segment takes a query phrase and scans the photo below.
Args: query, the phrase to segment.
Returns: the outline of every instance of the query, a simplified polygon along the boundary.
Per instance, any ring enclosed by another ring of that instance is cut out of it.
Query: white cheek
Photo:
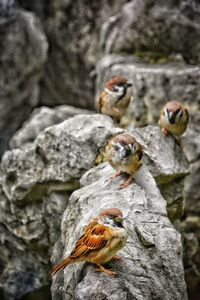
[[[127,93],[125,94],[129,97],[133,96],[133,90],[132,86],[127,88]]]

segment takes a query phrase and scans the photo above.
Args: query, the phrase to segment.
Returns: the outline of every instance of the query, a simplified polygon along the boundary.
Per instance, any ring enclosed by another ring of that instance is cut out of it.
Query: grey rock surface
[[[50,266],[50,256],[51,250],[59,235],[60,229],[61,216],[68,203],[69,193],[79,186],[79,179],[83,173],[92,167],[100,149],[105,143],[107,138],[121,130],[114,127],[112,120],[108,117],[101,115],[79,115],[54,126],[46,128],[36,139],[34,143],[25,145],[21,148],[6,152],[2,159],[1,165],[0,190],[1,194],[0,209],[0,225],[1,229],[0,250],[0,264],[1,268],[0,283],[0,288],[7,299],[11,300],[18,299],[30,292],[50,284],[50,278],[49,274]],[[42,299],[46,299],[46,294],[44,294]]]
[[[181,218],[183,214],[185,205],[185,199],[184,188],[185,176],[189,175],[190,172],[189,163],[184,153],[175,142],[174,138],[170,137],[164,137],[159,127],[150,125],[140,129],[139,127],[138,129],[129,127],[129,130],[140,143],[144,147],[143,151],[145,155],[144,160],[150,171],[152,175],[153,175],[160,190],[167,202],[167,210],[169,218],[173,223]]]
[[[48,61],[45,68],[45,73],[41,93],[41,103],[44,105],[51,105],[66,104],[73,105],[77,107],[88,108],[94,108],[94,103],[93,98],[94,92],[95,66],[99,58],[102,54],[100,43],[100,33],[102,25],[108,18],[119,11],[125,0],[115,1],[104,0],[102,1],[76,1],[69,0],[65,1],[50,1],[49,15],[46,19],[44,24],[49,41],[51,50],[49,54]]]
[[[60,230],[61,214],[66,207],[70,217],[74,219],[72,227],[65,225],[65,216],[61,227],[67,229],[69,236],[73,236],[73,242],[82,229],[82,223],[76,228],[82,215],[82,211],[76,211],[77,207],[74,203],[69,202],[69,194],[79,186],[79,178],[94,165],[95,159],[110,137],[123,130],[115,127],[112,121],[109,117],[97,114],[92,115],[79,115],[71,118],[59,124],[44,129],[37,137],[33,143],[25,144],[20,148],[7,151],[2,158],[1,167],[1,203],[0,223],[2,231],[0,247],[2,271],[0,283],[1,288],[8,299],[14,299],[49,284],[50,279],[48,273],[50,266],[49,258],[54,244],[58,238]],[[123,210],[133,218],[133,213],[137,215],[138,221],[134,235],[139,237],[147,248],[155,247],[154,234],[159,241],[161,235],[167,236],[162,226],[168,230],[173,241],[173,256],[170,251],[170,266],[166,266],[172,275],[171,265],[178,268],[179,282],[175,280],[177,287],[172,283],[172,289],[175,294],[185,295],[185,286],[182,278],[180,238],[178,234],[173,228],[167,217],[166,208],[166,203],[161,195],[151,174],[156,178],[162,178],[162,182],[176,182],[177,178],[183,178],[187,172],[187,167],[184,156],[179,153],[179,161],[176,148],[174,156],[170,156],[168,169],[165,165],[165,159],[161,160],[161,155],[158,148],[151,145],[152,135],[158,136],[160,130],[156,127],[150,126],[143,129],[139,129],[134,133],[144,146],[146,167],[141,168],[142,175],[137,177],[137,183],[128,190],[116,191],[120,178],[110,183],[110,174],[114,171],[108,165],[102,164],[83,177],[81,181],[85,187],[74,194],[71,199],[75,199],[90,184],[92,189],[85,199],[83,194],[83,202],[92,201],[98,194],[99,200],[90,203],[91,211],[87,205],[87,212],[85,222],[99,210],[108,200],[110,205],[119,204],[121,208],[128,201]],[[54,260],[60,259],[65,235],[65,230],[54,251]],[[173,140],[165,141],[161,134],[160,139],[154,141],[160,144],[161,149],[168,147],[168,151],[174,147]],[[155,282],[148,283],[146,294],[153,295],[153,284],[160,286],[161,282],[156,276]],[[150,221],[145,226],[151,226],[151,219],[155,219],[151,233],[142,227],[143,218]],[[140,265],[140,253],[130,244],[130,253],[136,253],[137,261]],[[126,286],[125,291],[121,291],[122,295],[130,294],[129,280],[126,275]],[[157,266],[158,272],[163,272],[161,267],[163,258],[162,257]],[[157,264],[157,254],[152,250],[152,254],[155,265]],[[151,159],[153,168],[148,171],[148,159]],[[132,275],[134,279],[140,274],[141,268]],[[148,267],[148,274],[152,274],[153,265]],[[145,254],[145,266],[150,254]],[[110,202],[110,194],[114,198],[113,203]],[[176,166],[174,175],[172,176],[173,166]],[[158,295],[162,294],[161,288],[158,288]],[[129,206],[131,201],[133,201],[131,210]],[[141,284],[138,280],[138,291]],[[180,253],[175,255],[177,248]],[[160,250],[164,246],[159,244]],[[72,279],[71,284],[76,284]],[[152,154],[157,151],[157,155]]]
[[[1,10],[0,13],[0,20],[1,24],[0,37],[1,41],[0,58],[0,62],[1,66],[0,71],[0,103],[1,107],[0,114],[0,155],[6,149],[9,138],[10,138],[28,116],[33,108],[37,105],[39,100],[38,89],[38,82],[42,75],[42,69],[47,53],[47,41],[39,21],[33,14],[15,9],[11,6],[5,15],[1,16]]]
[[[92,113],[92,111],[76,108],[72,106],[65,105],[61,105],[53,108],[45,107],[36,108],[31,114],[29,118],[25,121],[23,125],[14,135],[11,139],[9,143],[10,148],[18,148],[27,143],[31,143],[34,141],[41,131],[50,126],[55,124],[60,123],[65,120],[78,114],[88,114]]]
[[[114,15],[109,19],[107,21],[102,28],[102,44],[106,53],[129,53],[141,56],[146,56],[151,55],[156,58],[161,58],[176,53],[181,54],[186,61],[190,63],[200,63],[200,46],[198,42],[200,35],[200,7],[198,1],[168,1],[146,0],[134,0],[124,5],[119,13]]]
[[[180,235],[172,226],[167,216],[165,200],[161,195],[152,176],[145,165],[142,167],[135,177],[135,182],[126,189],[119,190],[119,184],[122,178],[118,178],[112,181],[110,178],[114,171],[107,163],[103,163],[96,168],[91,169],[82,177],[81,182],[84,186],[79,190],[75,191],[70,198],[68,206],[64,213],[62,221],[62,232],[61,239],[55,247],[53,254],[53,263],[69,254],[87,222],[104,208],[111,207],[118,207],[123,211],[125,219],[125,225],[129,233],[127,245],[119,252],[122,260],[116,263],[109,263],[109,267],[111,267],[118,273],[118,277],[113,278],[106,275],[95,272],[95,265],[77,263],[69,266],[63,271],[55,275],[52,286],[52,300],[63,299],[115,299],[119,300],[126,299],[187,299],[181,255],[181,246]]]

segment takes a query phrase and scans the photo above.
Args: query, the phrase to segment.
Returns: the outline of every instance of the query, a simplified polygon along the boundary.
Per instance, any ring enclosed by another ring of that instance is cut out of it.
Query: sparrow
[[[122,133],[117,135],[110,139],[105,148],[104,155],[106,161],[117,171],[111,178],[114,178],[120,175],[124,172],[128,174],[129,178],[125,181],[120,183],[120,188],[125,188],[134,180],[133,176],[139,169],[142,165],[142,147],[135,139],[132,135],[126,133]]]
[[[161,111],[159,121],[159,125],[164,135],[168,135],[170,133],[173,135],[179,136],[183,134],[186,130],[189,119],[189,113],[187,109],[180,102],[176,101],[168,101]],[[177,139],[176,141],[181,147],[181,142],[179,138],[179,142]]]
[[[132,96],[132,83],[125,78],[120,76],[117,76],[107,81],[105,85],[104,91],[101,93],[99,101],[99,110],[100,112],[109,116],[113,118],[115,122],[119,123],[127,108],[131,100]]]
[[[72,263],[84,261],[96,264],[100,268],[96,270],[107,274],[113,276],[118,274],[111,270],[113,269],[107,269],[102,266],[111,260],[117,260],[121,259],[117,256],[115,256],[116,252],[125,246],[127,239],[128,235],[126,230],[123,226],[123,219],[122,212],[117,208],[109,208],[104,210],[95,218],[89,223],[85,229],[83,234],[76,243],[75,247],[69,256],[64,259],[57,265],[52,269],[51,273],[52,275],[56,274],[59,270],[63,269]]]

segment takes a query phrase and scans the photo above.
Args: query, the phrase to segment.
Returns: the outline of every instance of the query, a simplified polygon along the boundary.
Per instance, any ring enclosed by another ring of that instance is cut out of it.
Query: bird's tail
[[[68,257],[64,259],[51,270],[50,274],[52,275],[56,274],[59,270],[63,269],[69,265],[73,260],[74,262],[74,258],[73,258],[69,256],[70,257]]]

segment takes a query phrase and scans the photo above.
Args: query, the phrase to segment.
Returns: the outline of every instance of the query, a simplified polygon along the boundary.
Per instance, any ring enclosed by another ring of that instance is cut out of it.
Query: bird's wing
[[[102,110],[103,104],[103,100],[105,97],[105,92],[102,92],[100,96],[100,98],[98,104],[99,112],[103,111]]]
[[[97,250],[103,248],[106,244],[108,240],[105,236],[105,232],[108,228],[102,224],[98,224],[98,219],[94,219],[86,228],[84,234],[80,237],[75,246],[75,247],[70,256],[76,258],[84,255],[89,252],[93,250]]]
[[[187,117],[187,124],[189,120],[189,112],[187,108],[185,108],[185,112]]]

